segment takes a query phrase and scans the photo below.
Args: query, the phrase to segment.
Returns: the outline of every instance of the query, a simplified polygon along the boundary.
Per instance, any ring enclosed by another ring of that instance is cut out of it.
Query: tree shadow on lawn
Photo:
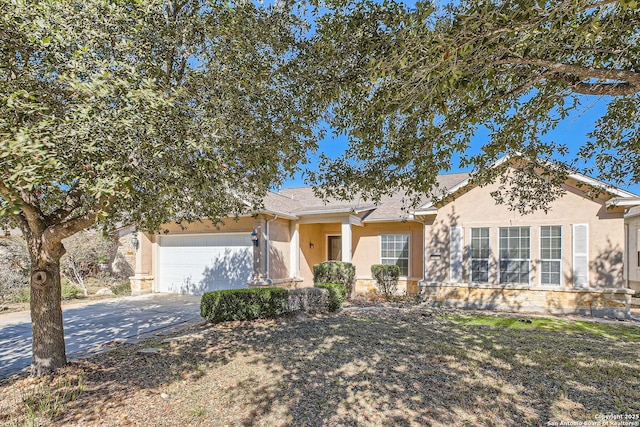
[[[237,405],[231,419],[181,419],[191,425],[388,425],[541,425],[550,420],[593,420],[596,414],[638,413],[640,409],[640,366],[637,362],[640,343],[597,338],[592,335],[497,328],[441,322],[425,312],[424,316],[395,310],[376,313],[366,312],[251,322],[233,322],[206,327],[181,341],[157,345],[162,348],[160,354],[144,356],[134,354],[137,347],[124,347],[79,363],[88,386],[73,405],[90,413],[106,402],[128,398],[132,390],[156,390],[162,386],[184,382],[184,387],[197,387],[199,382],[214,382],[226,374],[226,366],[241,359],[246,373],[227,383],[221,395],[209,395],[201,403],[196,396],[192,405],[213,406],[216,399],[229,400],[223,404]],[[58,422],[68,424],[76,414],[68,410]],[[176,414],[164,414],[168,426],[178,421]],[[264,372],[254,378],[250,372]]]
[[[269,338],[274,344],[265,348],[271,360],[283,366],[284,374],[280,383],[262,385],[253,393],[255,410],[244,421],[244,425],[255,425],[276,406],[285,404],[289,407],[287,424],[292,425],[539,425],[553,419],[587,420],[599,413],[637,413],[640,408],[640,368],[636,362],[639,345],[616,344],[586,336],[573,337],[567,334],[455,325],[437,325],[432,322],[416,323],[415,317],[383,318],[366,315],[359,317],[338,317],[319,322],[311,328],[292,325],[288,328],[275,330]],[[264,346],[264,338],[249,333],[243,340],[253,348]]]

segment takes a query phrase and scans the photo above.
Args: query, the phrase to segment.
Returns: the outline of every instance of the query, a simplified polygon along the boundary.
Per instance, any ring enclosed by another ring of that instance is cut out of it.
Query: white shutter
[[[588,276],[589,268],[588,245],[588,224],[573,224],[573,285],[580,287],[588,287],[589,283]]]
[[[462,282],[463,278],[463,227],[450,227],[450,283],[458,283]]]

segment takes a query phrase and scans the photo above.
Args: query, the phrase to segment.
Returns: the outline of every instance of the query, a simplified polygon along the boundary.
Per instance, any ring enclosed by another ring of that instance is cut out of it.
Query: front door
[[[342,261],[342,255],[341,251],[342,249],[342,245],[341,236],[327,236],[328,239],[327,244],[328,252],[327,256],[329,261]]]

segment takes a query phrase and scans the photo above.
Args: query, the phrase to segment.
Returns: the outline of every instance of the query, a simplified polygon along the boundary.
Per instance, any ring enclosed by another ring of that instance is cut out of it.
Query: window
[[[540,249],[541,271],[541,285],[561,285],[562,236],[562,226],[542,226],[540,229]]]
[[[381,264],[398,265],[400,269],[400,276],[409,276],[409,234],[390,234],[381,236]]]
[[[471,281],[477,283],[489,283],[489,256],[490,252],[489,243],[489,228],[471,228]]]
[[[499,253],[500,257],[499,264],[499,282],[502,284],[529,284],[530,248],[530,231],[529,227],[507,227],[499,229]]]
[[[342,241],[341,236],[327,236],[327,257],[329,261],[341,261],[342,259],[341,250],[342,252]]]

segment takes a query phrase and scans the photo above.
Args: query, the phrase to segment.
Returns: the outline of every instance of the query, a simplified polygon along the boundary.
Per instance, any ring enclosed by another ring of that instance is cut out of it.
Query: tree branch
[[[495,65],[528,65],[545,68],[553,73],[552,78],[556,78],[570,85],[575,92],[590,95],[601,95],[620,96],[629,95],[640,92],[640,73],[627,70],[605,69],[595,68],[572,64],[559,63],[542,59],[532,58],[515,58],[511,57],[495,61]],[[586,79],[595,79],[601,82],[590,83],[583,81]]]
[[[44,229],[44,222],[43,224],[41,213],[38,208],[30,204],[21,196],[1,182],[0,183],[0,195],[8,196],[9,200],[19,200],[22,213],[15,216],[19,223],[31,230],[39,232]]]
[[[75,210],[81,206],[81,198],[83,191],[79,187],[77,182],[68,192],[65,202],[61,207],[57,209],[53,212],[45,217],[45,222],[49,224],[53,221],[61,221],[67,218]]]
[[[100,197],[96,204],[84,214],[70,219],[59,224],[53,225],[48,228],[47,233],[57,240],[61,240],[89,227],[96,223],[99,213],[104,210],[104,207],[112,205],[116,201],[116,196],[105,196]]]
[[[640,91],[640,86],[634,85],[627,82],[591,83],[583,82],[571,75],[555,73],[553,77],[570,85],[575,93],[587,95],[596,95],[600,96],[604,95],[615,96],[620,96],[631,95]]]

